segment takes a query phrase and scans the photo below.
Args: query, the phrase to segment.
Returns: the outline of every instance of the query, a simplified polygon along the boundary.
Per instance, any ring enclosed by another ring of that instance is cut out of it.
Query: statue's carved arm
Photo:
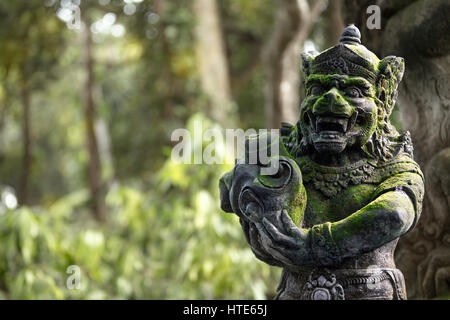
[[[361,209],[344,219],[333,223],[326,223],[330,226],[319,227],[313,227],[311,231],[311,245],[312,251],[316,258],[321,264],[334,263],[344,258],[359,256],[363,253],[369,252],[399,237],[408,231],[415,219],[415,212],[413,204],[410,197],[402,190],[386,192]],[[322,237],[326,238],[325,243],[330,245],[332,250],[326,252],[327,246],[321,245]]]
[[[408,173],[394,178],[389,182],[390,188],[383,191],[370,203],[346,218],[333,223],[329,222],[316,225],[309,229],[298,228],[284,211],[281,215],[281,218],[273,221],[263,220],[261,225],[257,227],[260,233],[261,245],[262,249],[288,267],[307,265],[335,265],[345,258],[354,257],[373,250],[401,236],[409,230],[417,221],[417,214],[421,199],[421,193],[423,189],[422,180],[418,175]],[[398,184],[406,179],[412,184],[403,187]]]
[[[263,219],[262,225],[255,226],[259,230],[260,245],[263,250],[288,267],[307,265],[332,265],[338,263],[344,258],[356,256],[377,248],[401,236],[412,226],[415,215],[413,203],[409,197],[404,191],[399,190],[385,193],[361,209],[344,219],[333,223],[328,222],[323,224],[316,225],[309,229],[298,228],[290,219],[286,213],[282,212],[279,224]]]

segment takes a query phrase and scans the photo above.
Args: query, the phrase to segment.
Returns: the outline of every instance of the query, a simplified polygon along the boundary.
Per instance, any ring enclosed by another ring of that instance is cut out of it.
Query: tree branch
[[[280,85],[283,77],[283,58],[290,45],[297,43],[303,44],[310,32],[313,24],[324,7],[325,0],[317,0],[311,10],[309,4],[306,0],[279,0],[280,3],[277,10],[274,30],[263,50],[263,60],[266,67],[267,86],[265,91],[266,95],[266,104],[265,108],[266,112],[266,123],[269,128],[278,127],[283,113],[283,107],[281,99]]]

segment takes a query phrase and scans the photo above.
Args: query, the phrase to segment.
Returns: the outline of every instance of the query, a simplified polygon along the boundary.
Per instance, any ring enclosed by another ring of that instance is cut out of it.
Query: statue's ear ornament
[[[394,78],[397,82],[397,86],[402,79],[404,73],[405,67],[404,59],[400,57],[392,56],[388,56],[386,57],[380,61],[379,66],[379,74],[389,80]]]
[[[310,75],[310,68],[311,64],[314,59],[319,53],[320,52],[314,51],[309,51],[301,54],[302,60],[302,65],[303,71],[307,77],[308,76]]]

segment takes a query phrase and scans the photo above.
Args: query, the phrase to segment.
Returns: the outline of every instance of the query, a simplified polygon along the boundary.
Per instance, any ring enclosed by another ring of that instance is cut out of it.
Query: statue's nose
[[[316,116],[327,115],[331,115],[345,117],[349,117],[353,114],[353,109],[349,103],[344,99],[336,88],[333,88],[321,96],[316,102],[313,107],[313,112]]]

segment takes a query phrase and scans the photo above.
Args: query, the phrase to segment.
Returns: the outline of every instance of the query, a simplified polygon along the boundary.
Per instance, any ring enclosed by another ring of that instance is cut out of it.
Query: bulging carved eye
[[[323,87],[322,87],[319,85],[315,85],[311,86],[309,90],[309,94],[314,96],[321,95],[324,91]]]
[[[355,87],[350,87],[345,91],[345,95],[352,98],[358,98],[363,97],[361,90]]]

